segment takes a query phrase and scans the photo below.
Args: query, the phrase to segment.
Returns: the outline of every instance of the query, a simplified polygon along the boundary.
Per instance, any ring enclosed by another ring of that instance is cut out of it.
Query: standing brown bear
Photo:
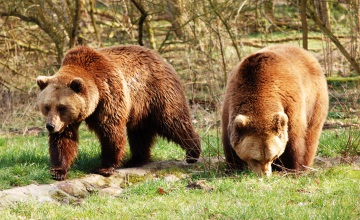
[[[246,164],[257,174],[271,176],[273,162],[281,167],[292,170],[302,170],[311,165],[315,156],[320,136],[328,111],[328,93],[326,79],[317,60],[307,51],[293,46],[285,45],[275,45],[263,49],[256,53],[248,56],[234,68],[228,81],[224,100],[222,118],[222,135],[225,157],[229,167],[243,169]]]
[[[111,175],[115,168],[119,166],[124,155],[127,135],[131,152],[131,158],[124,165],[128,167],[142,165],[150,161],[150,149],[154,141],[155,136],[159,135],[180,145],[186,152],[186,162],[191,163],[196,162],[201,152],[200,140],[192,125],[188,108],[181,83],[173,68],[158,54],[148,49],[138,46],[119,46],[95,50],[85,46],[80,46],[68,51],[64,58],[60,69],[53,77],[39,76],[36,82],[41,90],[38,97],[38,105],[47,119],[46,127],[49,132],[49,146],[52,177],[57,180],[65,180],[69,168],[76,158],[78,149],[78,129],[81,122],[85,121],[89,128],[94,131],[101,143],[101,167],[95,171],[105,176]]]

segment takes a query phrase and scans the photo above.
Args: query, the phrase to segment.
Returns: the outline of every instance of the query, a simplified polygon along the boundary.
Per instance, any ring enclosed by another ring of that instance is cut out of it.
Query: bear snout
[[[53,133],[55,129],[55,125],[51,123],[46,123],[46,127],[49,132],[52,133]]]

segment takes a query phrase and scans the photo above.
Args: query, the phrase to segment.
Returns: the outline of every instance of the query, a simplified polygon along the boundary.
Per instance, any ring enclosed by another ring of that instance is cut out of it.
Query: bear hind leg
[[[182,147],[186,152],[186,159],[187,163],[195,163],[199,159],[201,152],[201,147],[199,135],[195,132],[189,119],[187,122],[181,121],[183,122],[177,121],[176,116],[175,116],[172,123],[163,123],[169,125],[163,128],[159,133],[162,136],[174,142]]]

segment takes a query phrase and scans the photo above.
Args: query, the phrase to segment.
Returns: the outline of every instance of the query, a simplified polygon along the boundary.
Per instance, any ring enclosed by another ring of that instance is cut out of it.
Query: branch
[[[19,41],[15,39],[9,39],[9,37],[2,35],[0,35],[0,38],[7,38],[7,39],[15,44],[20,47],[27,50],[28,51],[35,51],[46,54],[51,54],[52,52],[52,51],[40,48],[25,42]],[[14,50],[13,46],[12,48],[7,49],[9,50]]]
[[[307,7],[308,16],[312,18],[314,21],[316,23],[326,36],[330,38],[331,40],[337,47],[340,51],[350,63],[357,73],[360,73],[360,68],[359,63],[357,63],[354,57],[352,57],[340,42],[338,39],[326,26],[316,14],[314,10],[312,10],[311,6],[307,5],[310,7]]]
[[[15,11],[7,12],[0,11],[0,16],[8,17],[11,16],[16,17],[26,22],[32,22],[38,25],[41,29],[45,31],[46,29],[37,18],[30,16],[28,17],[21,14]]]
[[[21,76],[22,77],[26,78],[30,80],[32,80],[31,78],[25,75],[24,75],[13,69],[7,64],[0,61],[0,65],[1,65],[8,69],[12,72],[12,74]]]
[[[209,2],[213,11],[220,20],[225,27],[225,28],[229,35],[232,42],[234,48],[235,48],[239,61],[241,58],[241,56],[240,51],[236,43],[236,38],[233,34],[230,27],[229,26],[227,22],[216,9],[216,8],[213,3],[212,0],[209,0]]]
[[[24,90],[13,85],[2,78],[0,76],[0,84],[4,85],[5,87],[9,89],[9,85],[10,86],[24,93],[26,93],[26,91],[24,91]]]
[[[44,25],[44,24],[40,22],[40,20],[35,17],[31,16],[25,16],[15,11],[8,12],[0,11],[0,16],[4,16],[9,17],[9,16],[16,17],[26,22],[32,22],[36,24],[41,29],[50,37],[55,44],[57,52],[57,60],[60,64],[62,59],[63,53],[63,49],[61,45],[60,46],[60,41],[56,38],[55,34],[53,34],[51,30],[45,26]]]

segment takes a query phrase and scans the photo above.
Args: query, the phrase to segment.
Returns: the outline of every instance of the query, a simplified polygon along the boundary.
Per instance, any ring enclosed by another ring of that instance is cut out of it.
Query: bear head
[[[49,77],[45,76],[39,76],[36,81],[41,91],[39,94],[37,103],[43,115],[47,117],[46,127],[50,133],[61,132],[69,125],[73,123],[79,123],[82,121],[94,112],[99,99],[99,93],[97,89],[93,84],[88,82],[89,81],[78,77],[72,77],[71,75],[61,74],[57,74]],[[67,71],[63,69],[58,72],[63,73]]]
[[[234,118],[233,128],[232,143],[233,148],[239,157],[248,164],[248,167],[254,172],[259,175],[271,176],[272,170],[271,166],[274,160],[283,154],[288,140],[288,118],[286,114],[282,112],[278,112],[271,116],[262,120],[255,120],[255,117],[239,114]]]

